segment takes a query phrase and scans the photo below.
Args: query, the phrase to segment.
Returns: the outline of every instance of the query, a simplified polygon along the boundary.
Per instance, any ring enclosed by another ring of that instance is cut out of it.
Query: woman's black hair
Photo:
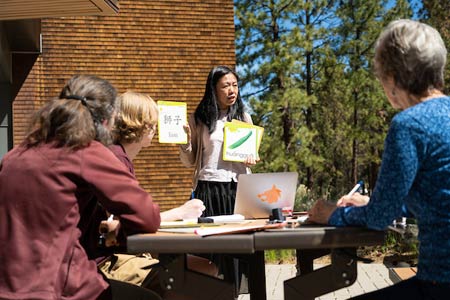
[[[218,81],[224,76],[231,73],[239,80],[239,78],[233,70],[226,66],[216,66],[209,73],[206,84],[203,98],[197,107],[194,114],[196,123],[200,121],[205,124],[208,128],[209,133],[212,133],[215,129],[217,121],[219,117],[219,107],[215,90]],[[238,92],[236,101],[233,105],[229,107],[227,114],[227,120],[230,121],[233,119],[244,121],[244,105],[240,96],[240,93]]]

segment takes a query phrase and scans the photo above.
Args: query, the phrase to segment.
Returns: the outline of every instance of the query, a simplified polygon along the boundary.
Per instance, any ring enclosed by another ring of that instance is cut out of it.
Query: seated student
[[[122,228],[126,234],[142,232],[156,232],[160,223],[159,206],[153,202],[151,196],[139,186],[138,182],[106,146],[110,141],[110,130],[115,112],[116,89],[107,81],[94,76],[78,75],[71,78],[62,90],[59,97],[46,103],[32,118],[31,129],[23,142],[5,155],[0,166],[0,299],[161,299],[156,294],[140,287],[106,278],[99,273],[95,262],[89,260],[79,241],[80,231],[77,225],[95,195],[99,202],[110,212],[120,217]]]
[[[137,156],[141,149],[150,146],[152,140],[155,133],[158,119],[158,109],[156,104],[150,96],[144,94],[128,91],[118,97],[119,112],[116,117],[115,129],[113,130],[114,140],[114,144],[109,147],[112,152],[129,168],[130,172],[134,173],[133,159]],[[193,199],[180,206],[161,213],[161,221],[168,221],[197,218],[201,215],[205,208],[202,201],[198,199]]]
[[[132,162],[142,148],[150,146],[152,140],[155,133],[158,119],[158,112],[157,105],[151,97],[145,94],[128,91],[119,96],[117,102],[117,112],[113,134],[114,143],[108,147],[134,176],[134,167]],[[108,231],[115,232],[122,236],[117,228],[118,222],[106,222],[107,212],[103,207],[97,205],[92,212],[90,218],[85,218],[84,228],[83,245],[87,250],[89,255],[94,258],[111,254],[123,250],[116,247],[98,247],[99,225],[108,227]],[[130,262],[132,268],[137,268],[136,272],[128,272],[127,268],[122,275],[118,269],[119,265],[109,262],[102,269],[108,277],[126,281],[141,285],[162,293],[155,282],[155,273],[151,271],[150,266],[156,262],[149,257],[145,256],[137,258]],[[161,213],[161,221],[169,221],[196,218],[200,216],[205,208],[202,201],[198,199],[192,199],[180,206]],[[217,272],[215,266],[205,259],[193,256],[188,256],[188,267],[214,276]],[[121,261],[128,259],[120,254]],[[116,254],[113,258],[119,256]]]
[[[428,25],[410,20],[398,20],[389,24],[379,37],[375,49],[375,70],[390,103],[393,107],[402,110],[392,120],[385,142],[382,163],[374,191],[366,205],[362,205],[367,199],[354,200],[342,199],[339,204],[351,203],[355,206],[341,207],[319,200],[309,212],[309,221],[337,226],[366,226],[373,229],[382,230],[392,223],[394,219],[401,215],[404,207],[417,219],[420,246],[417,276],[389,287],[356,297],[358,299],[448,299],[450,292],[450,120],[450,97],[443,94],[445,65],[447,56],[445,45],[439,33]]]
[[[156,127],[158,119],[158,112],[157,105],[150,96],[140,93],[128,91],[118,96],[117,101],[117,113],[115,119],[115,124],[112,131],[113,139],[113,144],[109,145],[109,148],[114,154],[126,167],[132,176],[135,176],[134,166],[132,162],[142,148],[149,147],[156,131]],[[109,216],[106,210],[93,201],[89,210],[89,214],[86,213],[79,222],[79,226],[82,232],[81,242],[89,257],[99,261],[106,256],[108,256],[115,252],[124,252],[125,238],[121,231],[114,225],[118,225],[118,222],[104,222]],[[170,221],[195,218],[200,216],[205,208],[202,201],[198,199],[193,199],[180,206],[161,213],[161,221]],[[109,230],[117,232],[118,245],[114,242],[106,241],[107,243],[116,245],[116,247],[99,247],[99,228],[100,224]]]

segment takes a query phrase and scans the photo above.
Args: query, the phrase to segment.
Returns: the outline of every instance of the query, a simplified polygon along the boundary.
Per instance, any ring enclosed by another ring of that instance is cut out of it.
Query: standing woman
[[[183,164],[187,167],[195,167],[193,179],[194,198],[202,199],[206,208],[204,216],[233,214],[238,176],[250,172],[248,167],[255,164],[255,159],[250,155],[244,163],[238,162],[224,161],[222,153],[224,134],[224,124],[234,119],[252,124],[251,116],[244,111],[244,105],[239,93],[237,74],[231,69],[225,66],[217,66],[212,69],[208,75],[203,98],[193,114],[189,119],[189,125],[185,125],[185,130],[188,136],[188,143],[180,146],[180,157]]]
[[[71,299],[75,300],[114,299],[161,299],[149,290],[129,284],[104,278],[97,270],[96,261],[89,260],[79,240],[81,233],[78,224],[81,217],[87,213],[92,201],[98,201],[110,212],[119,217],[125,233],[155,232],[160,225],[160,211],[148,193],[140,187],[137,181],[107,147],[111,140],[110,131],[115,113],[116,90],[109,82],[94,76],[77,75],[71,78],[61,92],[59,97],[48,102],[33,116],[30,132],[22,143],[5,155],[0,166],[0,299]]]
[[[364,295],[356,297],[356,299],[448,299],[450,292],[450,98],[442,93],[444,86],[444,71],[447,55],[447,51],[440,35],[435,29],[425,24],[410,20],[398,20],[389,24],[379,37],[375,49],[375,72],[392,107],[402,110],[392,120],[385,142],[382,163],[374,191],[367,205],[359,206],[360,200],[343,198],[339,200],[358,206],[339,207],[323,201],[318,201],[310,211],[309,219],[314,222],[328,224],[335,226],[365,226],[372,229],[383,230],[402,214],[403,205],[417,220],[419,232],[418,238],[420,243],[417,275],[392,286]]]

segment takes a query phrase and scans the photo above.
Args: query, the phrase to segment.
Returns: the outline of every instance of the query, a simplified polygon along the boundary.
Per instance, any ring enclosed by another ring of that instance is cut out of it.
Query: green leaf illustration
[[[250,131],[247,135],[241,138],[229,146],[229,149],[234,149],[238,147],[247,141],[252,134],[252,131]]]

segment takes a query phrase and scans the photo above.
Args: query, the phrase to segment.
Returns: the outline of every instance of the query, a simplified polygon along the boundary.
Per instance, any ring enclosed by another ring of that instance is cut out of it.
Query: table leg
[[[354,258],[356,255],[356,248],[347,248],[343,249],[331,249],[331,264],[327,266],[308,273],[297,276],[284,282],[284,294],[285,300],[312,299],[321,295],[349,286],[355,282],[357,277],[357,263]]]
[[[297,250],[296,253],[297,262],[296,267],[297,271],[297,275],[300,275],[310,273],[314,270],[313,266],[314,260],[315,259],[326,255],[330,253],[330,249],[307,249],[303,250]]]
[[[266,285],[265,270],[264,251],[257,251],[253,254],[248,256],[249,266],[250,266],[249,275],[249,284],[250,300],[266,300]]]
[[[186,264],[186,254],[176,254],[172,255],[168,254],[160,254],[158,258],[159,258],[162,269],[159,275],[161,285],[164,290],[178,293],[183,296],[183,299],[208,300],[234,300],[234,288],[233,284],[215,277],[200,273],[187,269]]]

